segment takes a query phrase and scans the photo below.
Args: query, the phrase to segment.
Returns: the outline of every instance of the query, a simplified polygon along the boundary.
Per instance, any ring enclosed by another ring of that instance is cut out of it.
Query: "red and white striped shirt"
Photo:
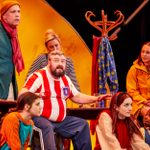
[[[35,93],[39,93],[42,95],[43,103],[42,109],[42,113],[41,115],[47,118],[52,121],[56,121],[59,122],[63,120],[65,118],[66,114],[66,100],[78,94],[78,92],[76,88],[74,86],[69,77],[65,75],[59,79],[57,79],[57,80],[53,78],[47,69],[47,67],[37,71],[30,75],[25,83],[24,88],[26,88],[31,92]]]

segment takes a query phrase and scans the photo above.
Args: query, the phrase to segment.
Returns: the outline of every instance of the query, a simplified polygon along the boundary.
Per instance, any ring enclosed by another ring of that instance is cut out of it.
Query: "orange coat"
[[[27,125],[32,125],[33,127],[33,121],[31,120],[24,120],[18,112],[11,112],[13,113],[9,113],[4,119],[1,127],[0,134],[0,148],[6,141],[7,143],[11,149],[12,150],[21,150],[21,143],[19,135],[19,128],[20,124],[19,121],[20,121]],[[30,137],[30,135],[28,135],[28,139],[27,137],[25,144],[24,145],[24,150],[26,150],[27,149]]]
[[[127,92],[132,96],[133,100],[133,107],[132,114],[136,116],[138,116],[142,107],[144,106],[143,102],[150,100],[150,72],[148,72],[146,68],[142,63],[139,65],[136,60],[133,64],[129,70],[127,75],[126,84]]]

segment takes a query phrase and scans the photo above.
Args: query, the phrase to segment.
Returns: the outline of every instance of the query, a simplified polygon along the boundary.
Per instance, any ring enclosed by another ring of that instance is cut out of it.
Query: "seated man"
[[[42,129],[44,144],[46,150],[56,150],[56,146],[54,138],[54,132],[58,133],[60,136],[71,139],[75,150],[92,150],[90,135],[89,126],[86,120],[79,118],[71,116],[66,116],[66,101],[68,98],[75,102],[80,104],[96,102],[106,98],[110,97],[110,95],[102,95],[97,97],[95,96],[90,96],[79,92],[75,87],[68,76],[65,74],[66,58],[61,50],[56,50],[49,53],[48,58],[48,65],[42,69],[35,72],[29,76],[23,88],[20,93],[21,94],[26,91],[29,91],[41,95],[43,100],[42,109],[42,113],[40,117],[34,117],[33,119],[36,126]]]
[[[60,50],[62,49],[62,45],[61,41],[59,37],[52,29],[48,29],[45,33],[45,45],[47,52],[47,53],[42,54],[37,57],[34,61],[29,70],[27,74],[27,77],[32,73],[35,71],[40,69],[44,67],[48,64],[48,53],[54,50]],[[70,57],[66,57],[66,64],[65,73],[71,80],[74,85],[79,92],[80,90],[80,89],[76,76],[74,65],[72,59]]]

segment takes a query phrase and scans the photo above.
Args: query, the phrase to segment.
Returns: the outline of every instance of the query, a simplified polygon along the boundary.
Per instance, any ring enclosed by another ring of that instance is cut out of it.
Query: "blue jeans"
[[[56,150],[55,135],[55,133],[58,133],[62,137],[71,139],[73,144],[74,150],[92,150],[89,126],[86,120],[72,116],[66,116],[66,118],[61,122],[53,122],[43,117],[34,117],[33,120],[35,124],[35,126],[39,127],[42,130],[44,143],[45,150]]]

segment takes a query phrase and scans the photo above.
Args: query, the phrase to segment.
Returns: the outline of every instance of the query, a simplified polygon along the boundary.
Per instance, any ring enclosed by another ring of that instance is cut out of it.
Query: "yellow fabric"
[[[127,91],[133,98],[133,109],[132,111],[133,115],[138,116],[142,107],[144,106],[143,102],[150,100],[150,73],[148,72],[143,64],[139,65],[136,60],[131,67],[128,72],[126,81],[126,85]]]
[[[18,90],[22,89],[23,86],[29,69],[34,60],[41,54],[47,52],[45,45],[45,31],[50,28],[54,30],[61,40],[62,44],[63,50],[66,56],[70,57],[73,61],[74,66],[77,78],[77,80],[79,83],[81,91],[87,94],[91,94],[91,71],[92,57],[91,53],[89,49],[81,37],[75,29],[66,20],[44,0],[18,0],[20,4],[21,8],[21,21],[19,25],[18,26],[18,33],[21,49],[25,64],[25,70],[24,70],[20,73],[20,77],[17,73],[17,76]],[[70,107],[78,107],[78,104],[74,103],[71,101],[67,101],[67,106]],[[1,3],[4,0],[0,0]],[[87,85],[87,81],[89,81],[88,83]],[[27,31],[29,32],[24,32]]]
[[[11,6],[15,5],[19,5],[20,6],[19,2],[15,0],[7,0],[3,1],[3,3],[1,5],[1,15],[4,15],[6,13],[4,12],[8,12],[7,11]]]

